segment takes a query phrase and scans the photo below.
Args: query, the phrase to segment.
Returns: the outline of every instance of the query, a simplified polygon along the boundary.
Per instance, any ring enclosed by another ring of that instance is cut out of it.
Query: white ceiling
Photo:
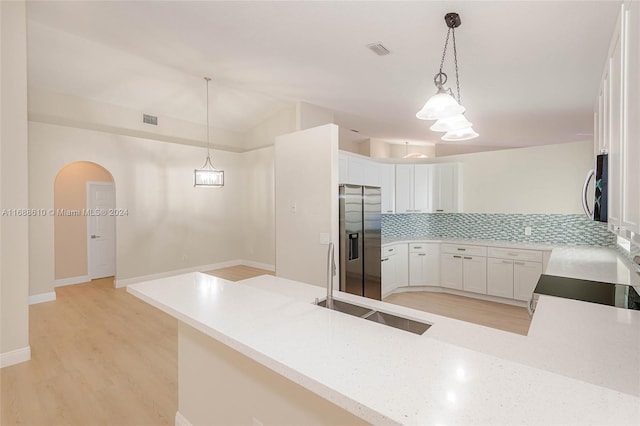
[[[433,92],[433,75],[437,73],[446,31],[443,15],[451,10],[460,13],[463,25],[456,31],[463,103],[481,138],[466,143],[491,146],[525,146],[591,139],[593,104],[619,6],[619,1],[383,2],[44,2],[28,2],[29,86],[82,97],[195,122],[204,122],[204,75],[212,76],[212,125],[232,130],[244,131],[297,99],[335,110],[338,124],[359,130],[361,135],[395,141],[438,142],[440,134],[428,130],[431,123],[415,119],[415,113]],[[381,58],[373,54],[364,45],[381,41],[392,53]],[[444,69],[453,77],[450,61]]]

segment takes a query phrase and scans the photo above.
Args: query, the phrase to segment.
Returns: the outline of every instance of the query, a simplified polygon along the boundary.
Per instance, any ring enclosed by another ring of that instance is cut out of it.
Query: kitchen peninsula
[[[423,335],[417,335],[313,305],[314,300],[323,296],[325,289],[268,275],[233,283],[197,272],[128,286],[128,291],[179,320],[179,407],[175,424],[274,424],[278,423],[473,424],[636,424],[640,414],[640,312],[542,296],[526,337],[335,291],[336,298],[433,324]],[[603,368],[615,360],[616,368]],[[607,331],[616,326],[615,336]]]

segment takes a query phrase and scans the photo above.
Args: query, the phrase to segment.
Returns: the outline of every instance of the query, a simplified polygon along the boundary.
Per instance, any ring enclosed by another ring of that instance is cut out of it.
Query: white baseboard
[[[194,426],[178,411],[177,410],[175,417],[175,426]]]
[[[86,276],[68,277],[70,278],[58,279],[54,280],[53,287],[57,287],[76,284],[82,283],[86,283],[91,281],[91,277],[88,275],[84,275]]]
[[[28,346],[23,348],[3,353],[0,354],[0,368],[3,368],[31,360],[31,355],[30,346]]]
[[[242,265],[266,270],[271,272],[275,272],[275,265],[257,262],[246,260],[242,260]]]
[[[56,300],[56,295],[55,290],[51,292],[38,294],[29,296],[29,305],[37,304]]]

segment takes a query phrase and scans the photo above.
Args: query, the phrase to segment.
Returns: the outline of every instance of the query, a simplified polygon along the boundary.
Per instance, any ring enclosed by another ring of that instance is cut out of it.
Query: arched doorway
[[[95,163],[80,161],[68,164],[59,171],[54,182],[54,236],[55,280],[56,286],[74,284],[115,275],[115,216],[112,211],[115,207],[115,187],[112,175],[107,169]]]

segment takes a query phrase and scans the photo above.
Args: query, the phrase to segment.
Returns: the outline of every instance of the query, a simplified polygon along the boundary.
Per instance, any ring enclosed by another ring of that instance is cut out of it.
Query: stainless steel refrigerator
[[[340,290],[346,292],[374,299],[381,300],[381,189],[376,187],[350,185],[344,184],[339,187],[339,212],[340,241],[339,248],[340,270]]]

